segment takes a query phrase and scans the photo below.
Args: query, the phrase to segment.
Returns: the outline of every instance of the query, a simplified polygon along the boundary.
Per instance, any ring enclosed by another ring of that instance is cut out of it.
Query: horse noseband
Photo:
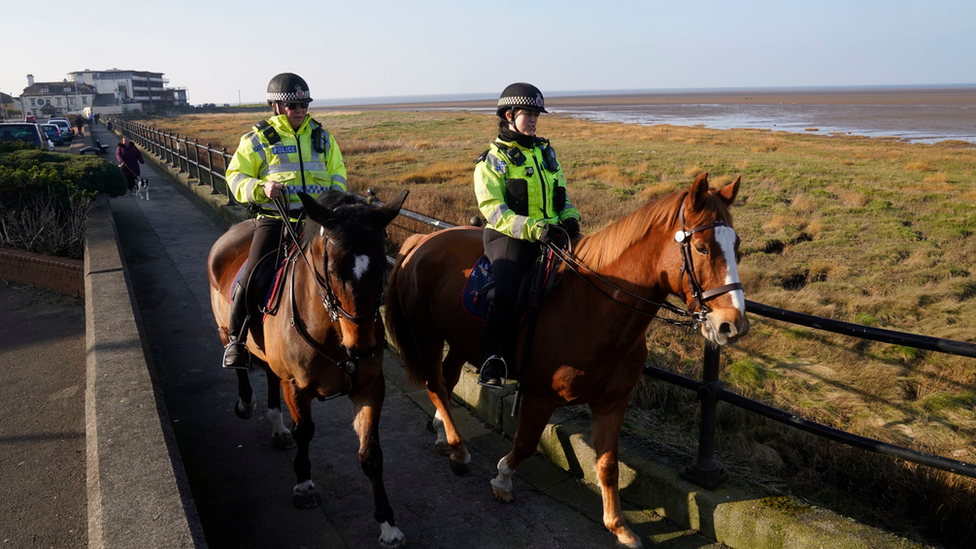
[[[378,345],[372,345],[363,355],[351,356],[344,360],[336,361],[337,366],[346,373],[351,375],[357,372],[359,360],[370,357],[376,353]]]

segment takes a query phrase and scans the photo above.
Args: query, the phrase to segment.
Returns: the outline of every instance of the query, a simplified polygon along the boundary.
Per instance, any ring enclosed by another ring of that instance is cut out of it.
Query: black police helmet
[[[267,89],[267,102],[270,105],[276,102],[303,102],[310,103],[312,100],[307,83],[299,76],[293,73],[282,73],[273,77],[269,83]]]
[[[499,117],[504,117],[504,112],[510,108],[523,109],[543,113],[549,113],[544,107],[544,97],[539,89],[533,85],[526,83],[513,83],[506,87],[503,91],[498,101],[496,113]]]

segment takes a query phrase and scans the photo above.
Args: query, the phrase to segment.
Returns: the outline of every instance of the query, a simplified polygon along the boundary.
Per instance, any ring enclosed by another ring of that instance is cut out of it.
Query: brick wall
[[[84,261],[44,255],[14,249],[0,248],[0,279],[56,291],[62,293],[84,298]]]

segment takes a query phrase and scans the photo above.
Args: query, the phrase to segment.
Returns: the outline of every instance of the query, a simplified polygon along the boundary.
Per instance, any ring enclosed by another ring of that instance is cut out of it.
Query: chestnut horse
[[[749,328],[736,262],[738,244],[729,209],[739,189],[739,179],[717,191],[708,189],[707,174],[700,174],[689,189],[653,201],[607,227],[579,240],[557,275],[561,280],[537,312],[535,338],[524,373],[518,360],[512,378],[521,375],[522,404],[513,449],[498,462],[498,474],[490,483],[496,499],[513,501],[512,476],[516,468],[536,451],[542,432],[556,407],[589,404],[598,475],[602,494],[604,524],[625,547],[643,547],[622,517],[618,486],[618,458],[619,436],[630,395],[640,380],[648,352],[644,333],[661,305],[691,316],[705,338],[722,346],[744,337]],[[470,457],[452,416],[448,400],[465,363],[482,364],[485,324],[464,311],[461,298],[465,279],[483,250],[481,228],[461,227],[412,237],[403,244],[392,273],[386,299],[386,323],[412,381],[423,382],[436,409],[434,423],[439,433],[437,449],[450,455],[452,469],[458,474],[470,473]],[[688,311],[661,302],[673,294],[687,304]],[[526,334],[521,330],[516,356],[521,358]],[[444,357],[445,340],[450,348]]]
[[[359,461],[372,487],[376,519],[381,525],[380,544],[393,547],[406,543],[395,522],[382,479],[383,456],[378,437],[378,427],[385,396],[385,380],[381,370],[385,333],[379,312],[387,267],[384,228],[398,215],[407,191],[379,208],[365,204],[352,195],[330,191],[317,201],[300,192],[307,219],[299,248],[292,253],[282,272],[281,298],[276,314],[267,316],[263,322],[251,322],[247,346],[253,357],[266,363],[268,375],[278,378],[294,424],[293,435],[299,449],[293,462],[298,481],[293,491],[293,504],[300,508],[316,507],[322,502],[312,479],[308,448],[315,430],[310,408],[313,400],[347,393],[354,406],[354,428],[360,440]],[[213,245],[208,261],[212,306],[223,344],[228,343],[229,293],[238,272],[247,257],[253,231],[253,222],[245,221],[234,226]],[[253,408],[247,370],[238,370],[241,393],[238,415],[242,406]],[[277,392],[277,386],[269,382],[269,391]]]

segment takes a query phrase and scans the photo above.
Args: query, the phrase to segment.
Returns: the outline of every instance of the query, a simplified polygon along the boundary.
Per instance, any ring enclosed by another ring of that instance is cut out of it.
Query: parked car
[[[24,119],[25,122],[34,123],[36,122],[35,116],[31,115],[26,115]]]
[[[55,124],[48,123],[46,124],[42,124],[40,125],[47,135],[50,140],[56,145],[63,145],[63,140],[59,126]]]
[[[74,132],[70,123],[66,118],[57,117],[55,118],[51,118],[48,123],[57,125],[59,127],[63,139],[69,139],[69,140],[73,138]]]
[[[40,125],[34,123],[18,122],[16,123],[0,123],[0,141],[24,141],[37,147],[45,149],[49,151],[54,151],[54,145]]]

